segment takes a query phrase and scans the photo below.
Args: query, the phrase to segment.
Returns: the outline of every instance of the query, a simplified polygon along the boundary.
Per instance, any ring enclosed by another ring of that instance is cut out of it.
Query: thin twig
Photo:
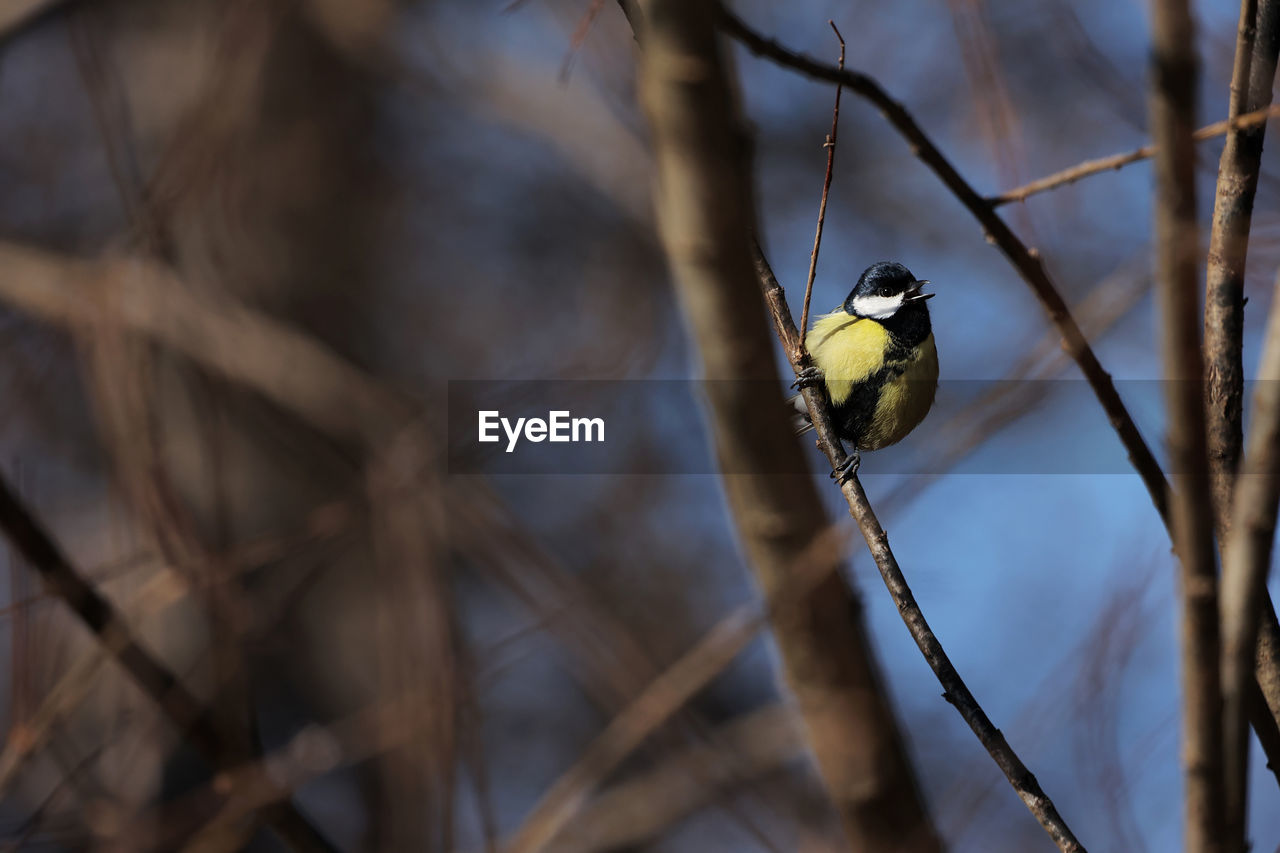
[[[1117,170],[1127,165],[1151,158],[1155,154],[1156,146],[1148,144],[1132,151],[1086,161],[986,199],[992,207],[1023,201],[1030,197],[1102,172]],[[1236,117],[1218,121],[1196,130],[1193,137],[1196,142],[1211,140],[1232,131],[1259,127],[1280,113],[1280,106],[1259,109]]]
[[[812,291],[815,279],[819,252],[825,220],[829,192],[832,180],[834,159],[837,137],[840,101],[843,86],[837,84],[834,103],[831,130],[824,143],[827,154],[824,181],[816,227],[815,235],[806,282],[800,327],[800,347],[804,347],[809,316]],[[832,19],[828,21],[839,42],[840,49],[838,68],[844,69],[846,43]]]
[[[585,42],[597,17],[604,7],[605,0],[591,0],[590,4],[576,26],[570,38],[570,43],[562,62],[559,74],[559,79],[562,84],[568,81],[575,57]],[[504,11],[511,11],[515,4],[507,7]]]
[[[723,28],[751,51],[807,76],[842,84],[875,105],[911,146],[913,153],[933,171],[984,228],[988,241],[997,246],[1031,288],[1062,337],[1064,350],[1076,361],[1120,439],[1160,515],[1167,523],[1168,485],[1158,463],[1120,397],[1111,378],[1101,364],[1044,267],[1038,253],[1028,249],[983,197],[963,178],[903,106],[892,98],[873,78],[859,72],[832,67],[792,51],[757,33],[726,10],[722,12]]]
[[[944,689],[944,696],[957,710],[999,767],[1024,803],[1061,850],[1081,853],[1085,851],[1038,782],[1000,732],[992,723],[967,687],[929,626],[910,589],[858,479],[854,475],[841,486],[851,514],[858,523],[887,588],[906,626]],[[793,353],[798,336],[782,289],[758,245],[755,264],[783,351]],[[819,446],[834,468],[842,463],[846,455],[831,418],[830,406],[821,388],[804,388],[803,393],[817,434]],[[805,365],[793,360],[797,374]]]
[[[1222,732],[1217,583],[1209,487],[1198,289],[1199,235],[1196,219],[1194,124],[1198,67],[1194,49],[1194,28],[1188,0],[1161,0],[1152,4],[1151,126],[1155,142],[1156,204],[1155,220],[1157,289],[1160,296],[1168,442],[1175,487],[1172,497],[1173,539],[1180,566],[1181,675],[1183,700],[1182,745],[1185,779],[1184,839],[1188,853],[1209,853],[1222,850],[1223,815]]]

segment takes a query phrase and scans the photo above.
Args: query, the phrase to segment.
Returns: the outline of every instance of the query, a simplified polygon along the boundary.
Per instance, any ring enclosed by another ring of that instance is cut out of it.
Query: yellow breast
[[[848,399],[854,384],[865,379],[882,367],[889,342],[889,334],[882,325],[872,320],[856,318],[842,311],[837,311],[818,318],[805,340],[817,367],[823,372],[832,402],[838,405]]]

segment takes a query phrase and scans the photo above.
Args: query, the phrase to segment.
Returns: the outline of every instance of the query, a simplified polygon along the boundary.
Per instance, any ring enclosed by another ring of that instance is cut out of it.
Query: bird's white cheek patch
[[[894,296],[858,296],[853,301],[853,308],[859,316],[875,319],[885,319],[893,316],[902,305],[906,294],[899,294]]]

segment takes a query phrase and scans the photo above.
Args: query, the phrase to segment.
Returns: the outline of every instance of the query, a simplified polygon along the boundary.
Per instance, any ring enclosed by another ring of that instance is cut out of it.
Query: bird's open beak
[[[916,280],[907,292],[906,302],[923,301],[933,297],[935,293],[920,293],[923,286],[929,284],[930,280]]]

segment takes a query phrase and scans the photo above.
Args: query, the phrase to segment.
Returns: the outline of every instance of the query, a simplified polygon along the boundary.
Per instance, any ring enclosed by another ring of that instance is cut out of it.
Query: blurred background
[[[511,833],[631,698],[734,608],[758,599],[728,521],[699,415],[659,408],[632,411],[611,474],[514,474],[484,461],[450,474],[446,402],[471,380],[685,380],[695,371],[653,226],[646,128],[635,99],[635,42],[616,5],[584,0],[29,0],[0,7],[0,469],[87,575],[218,718],[240,720],[248,735],[225,766],[259,765],[341,849],[478,851]],[[1091,851],[1167,851],[1181,845],[1173,559],[1164,530],[1139,479],[1074,458],[1008,474],[1001,458],[1055,451],[1045,434],[1090,433],[1102,458],[1120,453],[1029,291],[962,208],[873,109],[846,93],[814,312],[836,306],[871,261],[895,258],[935,284],[932,311],[945,388],[961,388],[916,431],[916,474],[867,456],[862,477],[925,614],[973,691]],[[910,111],[973,185],[990,195],[1083,160],[1146,145],[1147,18],[1141,0],[906,0],[898,2],[734,2],[745,21],[793,48],[834,63],[833,19],[848,41],[848,66],[873,74]],[[0,546],[0,715],[8,735],[0,761],[0,840],[14,850],[282,848],[251,818],[207,810],[210,777],[162,716],[16,554]],[[550,850],[839,850],[839,830],[794,729],[768,637],[762,635],[597,790]],[[1154,447],[1164,434],[1159,394],[1132,390],[1159,376],[1151,286],[1151,168],[1145,161],[1006,207],[1002,213],[1045,260]],[[851,532],[848,565],[930,806],[951,850],[1047,851],[1051,844],[951,707],[899,619],[835,489],[823,488],[831,516]],[[762,242],[797,311],[811,244],[834,91],[733,49],[754,147]],[[1280,248],[1280,162],[1267,146],[1250,241],[1245,371],[1255,364]],[[1238,6],[1221,0],[1197,3],[1202,69],[1201,124],[1225,118]],[[1261,752],[1253,753],[1255,849],[1280,845],[1280,814]],[[1207,221],[1221,140],[1200,143],[1202,217]],[[606,383],[582,386],[582,407],[607,406]]]

